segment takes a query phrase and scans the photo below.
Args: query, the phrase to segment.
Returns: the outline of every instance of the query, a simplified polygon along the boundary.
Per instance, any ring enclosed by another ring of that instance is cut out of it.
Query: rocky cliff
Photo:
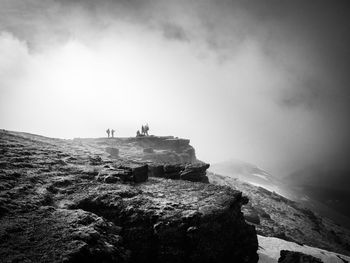
[[[321,216],[300,204],[290,200],[274,192],[269,191],[261,187],[256,186],[243,182],[238,179],[228,177],[208,172],[209,182],[218,185],[224,185],[243,192],[243,194],[249,198],[249,203],[243,207],[242,211],[244,214],[247,222],[255,226],[258,234],[267,237],[272,237],[282,239],[303,246],[309,246],[335,252],[344,255],[350,256],[350,231],[329,219]],[[326,262],[339,262],[327,260]],[[261,241],[258,246],[262,246]]]
[[[203,183],[208,165],[200,162],[195,157],[195,153],[188,140],[178,139],[171,137],[115,138],[62,140],[22,133],[9,132],[1,130],[0,138],[0,262],[257,262],[258,258],[257,254],[258,244],[254,226],[248,225],[245,221],[240,207],[248,201],[240,192],[227,187]]]
[[[106,148],[111,157],[119,157],[124,160],[128,160],[144,162],[146,161],[160,163],[194,163],[198,161],[195,155],[195,149],[190,144],[190,140],[178,138],[171,136],[144,136],[140,137],[120,138],[109,138],[89,139],[75,138],[74,142],[93,150],[100,154],[105,154]],[[112,149],[117,149],[118,154],[111,154]]]

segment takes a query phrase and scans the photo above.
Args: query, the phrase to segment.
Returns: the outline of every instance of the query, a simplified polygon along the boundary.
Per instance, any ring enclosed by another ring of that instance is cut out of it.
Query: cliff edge
[[[0,262],[7,262],[258,262],[258,244],[255,228],[246,223],[240,207],[248,201],[240,192],[227,187],[200,182],[208,165],[198,161],[188,140],[165,137],[96,139],[59,140],[23,133],[10,132],[1,130],[0,138]]]

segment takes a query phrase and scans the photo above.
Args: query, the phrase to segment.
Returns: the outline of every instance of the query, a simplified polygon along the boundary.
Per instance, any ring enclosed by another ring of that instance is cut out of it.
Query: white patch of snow
[[[350,257],[336,253],[328,251],[313,247],[306,246],[306,245],[302,246],[293,242],[289,242],[284,240],[272,237],[266,237],[258,235],[259,248],[258,252],[259,256],[259,263],[277,263],[280,256],[280,251],[285,250],[301,252],[305,254],[313,256],[320,259],[326,263],[341,263],[345,262],[338,257],[340,257],[345,260],[350,262]]]

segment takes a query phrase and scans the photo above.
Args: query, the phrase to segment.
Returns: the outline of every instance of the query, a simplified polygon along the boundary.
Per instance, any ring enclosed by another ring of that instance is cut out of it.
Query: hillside
[[[0,262],[258,262],[257,252],[258,246],[255,228],[246,223],[240,209],[248,201],[241,193],[230,188],[194,181],[205,181],[205,171],[209,165],[197,161],[188,140],[164,137],[117,139],[91,139],[61,140],[23,133],[10,132],[2,130],[0,134],[0,178]]]
[[[271,192],[263,188],[252,185],[237,179],[212,173],[208,173],[209,181],[214,184],[228,186],[234,189],[239,189],[249,198],[250,202],[244,206],[242,210],[245,216],[246,220],[255,226],[258,234],[267,237],[274,237],[299,244],[306,245],[340,253],[346,255],[350,255],[350,231],[327,218],[322,217],[299,203],[292,201],[274,192]]]
[[[277,263],[281,251],[287,249],[315,256],[326,262],[342,263],[350,260],[349,253],[350,235],[349,231],[297,203],[259,186],[246,183],[231,177],[208,172],[209,164],[197,160],[194,149],[189,140],[168,136],[154,136],[130,138],[78,138],[71,140],[54,139],[32,134],[0,130],[0,262],[238,262]],[[269,174],[252,165],[245,173],[252,172],[269,178]]]
[[[230,160],[211,164],[209,171],[213,172],[213,173],[222,175],[227,177],[236,178],[242,181],[247,182],[254,185],[263,187],[268,190],[278,192],[282,192],[282,190],[279,186],[279,181],[269,173],[262,169],[250,163],[242,161],[235,159]]]
[[[326,164],[309,166],[297,170],[288,176],[279,178],[250,163],[233,159],[223,162],[211,164],[209,171],[218,174],[257,186],[263,187],[268,190],[279,194],[291,200],[301,204],[311,210],[323,216],[331,219],[339,224],[343,227],[350,229],[350,221],[348,205],[350,198],[348,191],[350,185],[349,176],[349,171],[343,169],[335,170],[327,166]]]

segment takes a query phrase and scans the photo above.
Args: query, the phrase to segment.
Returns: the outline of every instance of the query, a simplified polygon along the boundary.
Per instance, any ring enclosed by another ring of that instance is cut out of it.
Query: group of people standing
[[[116,130],[112,129],[110,131],[109,127],[106,131],[106,132],[108,136],[108,138],[112,137],[113,139],[115,131]]]
[[[141,129],[141,133],[140,130],[137,130],[136,136],[138,137],[141,136],[149,136],[148,132],[149,130],[149,126],[147,123],[146,125],[142,125]],[[108,138],[114,138],[114,136],[115,130],[113,129],[109,129],[109,127],[106,131]]]
[[[139,129],[136,134],[137,137],[142,136],[149,136],[148,131],[149,131],[149,127],[147,123],[146,125],[142,125],[141,130],[141,134]]]

